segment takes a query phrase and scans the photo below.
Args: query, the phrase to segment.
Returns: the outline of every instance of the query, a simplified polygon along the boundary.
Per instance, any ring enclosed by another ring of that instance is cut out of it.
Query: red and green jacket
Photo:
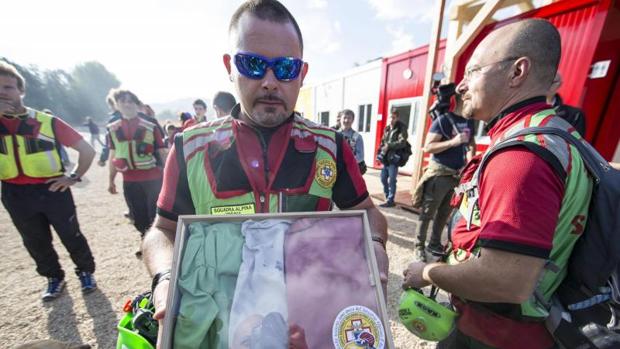
[[[249,214],[254,213],[331,210],[332,206],[332,189],[337,177],[337,151],[335,131],[315,124],[294,113],[292,120],[273,130],[266,137],[264,132],[259,132],[247,124],[229,117],[186,130],[182,135],[183,161],[186,169],[190,194],[196,214]]]

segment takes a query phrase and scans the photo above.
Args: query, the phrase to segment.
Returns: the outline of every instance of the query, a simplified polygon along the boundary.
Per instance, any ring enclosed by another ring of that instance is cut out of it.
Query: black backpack
[[[412,154],[411,145],[407,140],[405,146],[402,148],[393,150],[388,153],[388,160],[389,164],[394,164],[400,167],[405,166],[409,158]]]
[[[522,130],[510,136],[510,139],[529,134],[552,134],[560,137],[577,148],[586,167],[594,182],[588,217],[584,232],[577,242],[570,256],[567,275],[558,288],[552,300],[550,315],[546,322],[548,328],[559,344],[566,348],[620,348],[620,336],[616,332],[620,327],[620,186],[620,171],[613,169],[605,159],[585,140],[579,140],[567,132],[557,128],[547,127],[530,127]],[[506,143],[520,142],[515,140]]]

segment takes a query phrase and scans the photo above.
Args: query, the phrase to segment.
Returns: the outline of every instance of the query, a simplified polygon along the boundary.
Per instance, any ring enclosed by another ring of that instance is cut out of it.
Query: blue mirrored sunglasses
[[[291,81],[297,79],[301,71],[303,61],[300,59],[292,57],[277,57],[272,59],[250,53],[237,53],[234,57],[235,64],[239,72],[244,76],[248,78],[258,80],[263,78],[267,72],[267,68],[271,68],[276,78],[281,81]]]

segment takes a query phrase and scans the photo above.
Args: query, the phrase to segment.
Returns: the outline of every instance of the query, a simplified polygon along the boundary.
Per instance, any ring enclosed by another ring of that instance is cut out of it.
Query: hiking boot
[[[48,284],[46,289],[42,296],[42,300],[46,302],[51,301],[57,298],[61,295],[65,285],[64,279],[51,277],[48,280]]]
[[[86,272],[76,272],[77,275],[80,281],[81,287],[83,293],[89,293],[93,291],[97,288],[97,285],[94,277],[92,273]]]
[[[426,247],[426,251],[430,253],[435,257],[442,257],[444,254],[444,247],[440,245],[429,245]]]
[[[388,201],[384,203],[379,205],[381,207],[387,208],[392,207],[396,206],[394,205],[396,204],[392,201]]]
[[[415,259],[421,262],[425,262],[427,261],[426,254],[425,250],[423,246],[416,246],[414,253],[415,253]]]

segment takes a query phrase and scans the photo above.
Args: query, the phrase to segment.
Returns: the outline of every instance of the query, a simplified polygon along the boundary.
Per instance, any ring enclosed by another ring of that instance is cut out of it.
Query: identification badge
[[[248,204],[234,205],[225,206],[211,207],[211,215],[232,215],[251,214],[255,214],[255,206],[252,202]]]

